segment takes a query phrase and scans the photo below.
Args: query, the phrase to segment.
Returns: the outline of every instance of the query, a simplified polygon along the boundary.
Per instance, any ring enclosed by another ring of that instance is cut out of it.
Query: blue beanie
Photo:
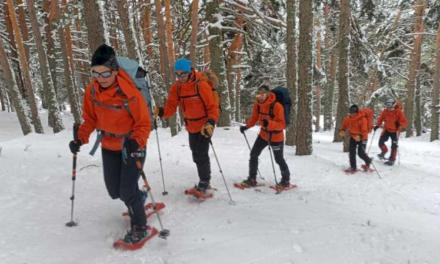
[[[174,69],[175,73],[176,71],[191,72],[191,68],[192,64],[191,60],[189,60],[185,58],[181,58],[175,61]]]

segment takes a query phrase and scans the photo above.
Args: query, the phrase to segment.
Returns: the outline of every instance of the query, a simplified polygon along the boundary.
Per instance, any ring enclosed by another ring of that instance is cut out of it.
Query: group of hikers
[[[102,145],[102,157],[105,186],[112,199],[121,199],[127,207],[132,226],[123,239],[124,243],[135,244],[146,238],[148,234],[144,205],[146,197],[145,192],[139,189],[140,166],[144,164],[147,142],[152,126],[151,118],[168,118],[174,115],[178,106],[181,111],[189,138],[189,143],[193,160],[197,167],[199,182],[190,192],[202,196],[210,189],[211,171],[210,160],[208,152],[214,130],[219,118],[219,103],[215,90],[214,84],[204,77],[202,73],[195,70],[190,60],[183,58],[176,60],[174,67],[176,79],[169,90],[168,96],[163,107],[157,106],[150,108],[130,76],[119,67],[115,52],[110,46],[103,44],[94,52],[91,62],[92,81],[85,89],[83,101],[83,122],[75,132],[76,136],[69,144],[71,152],[75,154],[79,151],[81,146],[88,143],[91,133],[96,130],[99,132],[99,140]],[[276,101],[276,97],[267,85],[263,85],[258,88],[251,116],[244,125],[240,126],[241,133],[259,123],[260,131],[250,153],[248,177],[241,184],[244,188],[257,186],[258,157],[267,145],[271,148],[282,175],[281,181],[277,182],[277,188],[290,187],[290,171],[283,154],[284,144],[284,130],[286,126],[285,113],[282,105]],[[356,147],[360,156],[364,161],[367,168],[373,160],[366,155],[365,148],[368,137],[367,117],[354,104],[350,109],[350,114],[344,121],[341,130],[341,134],[347,130],[350,135],[350,158],[351,170],[356,171]],[[395,102],[390,100],[386,102],[386,108],[379,117],[375,130],[384,124],[384,131],[379,141],[382,152],[379,156],[383,159],[387,151],[385,141],[391,137],[392,141],[391,154],[388,162],[391,166],[396,157],[398,134],[408,124],[401,110],[395,107]]]

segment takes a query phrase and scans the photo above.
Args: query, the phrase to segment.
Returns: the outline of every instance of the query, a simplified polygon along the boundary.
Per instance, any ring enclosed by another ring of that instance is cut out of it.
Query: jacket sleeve
[[[361,133],[362,141],[364,141],[368,140],[368,119],[366,117],[362,117],[364,118],[361,118],[360,125],[360,129]]]
[[[407,119],[404,114],[403,111],[399,110],[398,115],[398,119],[399,125],[398,129],[401,128],[403,129],[407,127],[408,123]]]
[[[86,89],[85,94],[84,92],[83,107],[83,112],[82,116],[84,121],[79,128],[78,133],[78,137],[82,144],[87,144],[89,141],[90,134],[96,129],[97,118],[95,112],[94,105],[92,99],[91,93],[91,89],[94,89],[92,84],[90,84]]]
[[[257,103],[254,103],[251,117],[246,121],[246,125],[249,129],[250,128],[254,126],[258,120],[258,107]]]
[[[377,126],[379,126],[379,128],[382,124],[384,117],[384,111],[382,111],[377,120],[376,125]]]
[[[214,94],[211,87],[209,86],[207,82],[203,81],[198,82],[199,88],[199,92],[202,100],[205,105],[207,111],[208,119],[208,120],[212,120],[216,123],[218,122],[219,116],[219,108],[217,103],[214,97]]]
[[[164,113],[162,117],[164,118],[168,118],[175,114],[179,103],[179,99],[177,95],[177,85],[175,84],[173,84],[169,91],[168,95],[164,108]]]
[[[144,99],[141,93],[137,92],[130,100],[129,107],[134,122],[133,129],[131,136],[131,138],[135,139],[138,144],[140,148],[144,148],[146,145],[151,129],[151,122],[149,110],[147,104]]]
[[[281,104],[277,103],[275,103],[273,111],[274,113],[274,117],[272,120],[268,120],[268,128],[267,126],[268,131],[279,131],[285,129],[285,118],[284,109]]]
[[[348,117],[344,117],[341,128],[340,127],[339,131],[345,131],[348,127],[349,120]]]

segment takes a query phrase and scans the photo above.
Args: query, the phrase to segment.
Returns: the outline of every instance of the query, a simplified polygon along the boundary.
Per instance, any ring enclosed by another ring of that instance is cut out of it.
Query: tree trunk
[[[166,25],[166,33],[167,47],[169,62],[169,66],[170,78],[171,80],[175,80],[174,70],[175,58],[175,54],[173,38],[173,30],[174,32],[173,26],[173,22],[171,14],[170,0],[165,0],[165,5]],[[194,63],[193,61],[193,67],[195,64]]]
[[[350,19],[351,15],[350,0],[341,0],[341,7],[339,26],[339,41],[338,47],[339,53],[338,76],[338,94],[339,96],[337,106],[336,120],[336,124],[334,134],[334,142],[340,142],[344,139],[338,136],[338,132],[342,124],[343,118],[347,115],[349,106],[349,80],[348,57],[350,41]],[[345,137],[344,146],[344,152],[348,152],[348,137]]]
[[[198,23],[199,23],[198,16],[198,12],[199,0],[194,0],[192,1],[191,10],[191,22],[192,28],[191,35],[190,54],[190,58],[194,65],[194,68],[197,64],[197,56],[196,47],[197,43]]]
[[[75,84],[73,78],[73,71],[71,55],[70,28],[60,26],[58,29],[58,35],[60,43],[62,59],[64,67],[64,84],[68,94],[69,102],[74,119],[76,123],[81,123],[81,111],[78,100],[78,94],[76,93]],[[55,21],[59,19],[60,11],[58,5],[56,7]],[[64,13],[64,8],[62,13]]]
[[[160,63],[160,67],[162,75],[164,82],[163,82],[168,91],[169,91],[172,82],[171,79],[168,54],[167,39],[165,31],[166,30],[163,18],[161,11],[162,11],[162,6],[160,0],[155,0],[156,17],[157,21],[157,26],[159,42]],[[173,136],[177,135],[177,128],[176,115],[174,115],[169,119],[169,123],[171,131],[171,135]]]
[[[436,44],[436,49],[435,68],[434,79],[432,89],[431,115],[431,134],[430,141],[439,140],[439,124],[440,102],[440,73],[440,24],[437,31]]]
[[[99,7],[95,0],[83,0],[83,15],[86,25],[87,33],[89,48],[90,55],[92,55],[97,48],[105,42],[104,31],[103,24]],[[121,1],[116,1],[119,2]]]
[[[27,44],[30,39],[29,35],[29,31],[26,22],[26,16],[25,11],[23,7],[23,1],[21,0],[15,0],[18,8],[18,19],[22,35],[23,41],[25,44],[25,48],[26,58],[30,58],[30,56],[29,45]]]
[[[18,88],[15,77],[8,60],[3,44],[3,41],[0,37],[0,65],[2,70],[1,72],[4,78],[10,99],[10,102],[15,110],[24,136],[32,132],[32,130],[28,119],[26,115],[25,108],[23,104],[23,100],[20,93],[19,94]]]
[[[409,66],[408,83],[407,81],[406,88],[407,92],[404,110],[408,121],[408,125],[405,136],[410,138],[413,134],[414,114],[415,93],[416,79],[418,70],[420,67],[421,50],[423,35],[421,34],[424,30],[423,25],[423,19],[425,7],[425,0],[417,0],[415,8],[415,20],[414,33],[415,33],[413,49],[411,55],[411,62]]]
[[[421,95],[421,90],[420,92],[421,87],[420,80],[420,76],[416,77],[416,82],[415,101],[415,113],[414,124],[416,131],[416,136],[421,136],[422,132],[422,114]]]
[[[297,77],[296,66],[297,62],[296,51],[296,38],[295,34],[296,26],[296,0],[287,0],[287,35],[286,39],[287,53],[287,63],[286,67],[287,87],[290,91],[291,98],[292,102],[290,114],[290,123],[287,128],[286,135],[286,145],[292,146],[296,145],[296,134],[297,130],[296,126],[297,110]]]
[[[6,111],[6,100],[7,102],[6,94],[3,90],[3,85],[4,87],[3,82],[4,82],[1,78],[0,81],[0,97],[1,111]]]
[[[311,110],[312,102],[312,89],[313,69],[312,52],[313,46],[312,42],[313,26],[313,1],[307,0],[300,0],[299,5],[299,26],[300,30],[299,34],[299,44],[298,59],[299,63],[298,94],[297,132],[296,149],[296,155],[310,155],[312,152],[312,109]]]
[[[41,121],[39,117],[38,109],[36,99],[33,90],[29,68],[29,63],[26,57],[26,55],[22,37],[18,25],[13,3],[12,0],[7,0],[7,5],[14,33],[15,40],[17,45],[17,50],[20,63],[20,66],[22,70],[23,75],[23,79],[27,94],[29,104],[31,111],[32,121],[36,133],[44,133]]]
[[[133,33],[130,26],[130,19],[128,13],[128,1],[122,1],[118,0],[120,1],[116,1],[118,13],[119,15],[121,25],[120,25],[124,36],[125,44],[127,51],[127,56],[132,59],[136,59],[138,57],[136,54],[136,47],[133,35]]]
[[[319,132],[320,130],[320,125],[321,103],[321,85],[320,87],[321,78],[316,78],[315,85],[315,106],[313,110],[314,110],[315,120],[315,132]],[[317,33],[316,38],[316,67],[320,72],[322,67],[321,58],[321,38],[320,29]],[[318,19],[317,22],[317,27],[320,28],[319,21]]]
[[[217,27],[213,26],[217,21],[216,15],[220,12],[219,7],[221,0],[213,0],[208,2],[206,8],[206,19],[210,24],[208,28],[210,37],[209,44],[210,56],[210,69],[215,72],[219,79],[219,84],[217,90],[221,98],[221,109],[222,109],[218,123],[218,126],[230,126],[231,122],[231,106],[229,98],[230,98],[226,81],[226,74],[223,51],[223,37],[221,29]]]
[[[153,39],[151,29],[151,5],[148,3],[146,3],[144,8],[143,25],[143,34],[144,40],[146,47],[147,52],[147,56],[150,57],[153,55]],[[145,1],[148,2],[150,1]]]
[[[41,75],[43,87],[48,109],[49,120],[51,120],[53,131],[55,133],[62,131],[64,128],[59,110],[58,103],[56,99],[55,89],[53,85],[52,78],[48,67],[48,63],[47,56],[44,49],[40,30],[40,26],[38,23],[37,16],[33,0],[27,0],[27,3],[30,20],[34,38],[38,55],[40,73]]]
[[[336,55],[335,48],[333,47],[335,40],[336,33],[335,35],[334,22],[333,24],[334,19],[330,12],[331,12],[331,7],[327,4],[324,8],[324,13],[326,26],[325,45],[325,49],[328,53],[328,62],[326,70],[327,80],[325,87],[324,98],[324,131],[331,130],[333,126],[333,105],[335,85],[336,65]]]

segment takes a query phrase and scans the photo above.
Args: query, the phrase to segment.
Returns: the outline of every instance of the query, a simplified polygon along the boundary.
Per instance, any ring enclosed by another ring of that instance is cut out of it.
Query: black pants
[[[131,225],[143,226],[146,225],[146,217],[143,204],[141,191],[139,189],[138,182],[140,175],[135,163],[135,159],[131,157],[127,157],[126,161],[123,160],[121,151],[113,151],[102,149],[103,168],[105,185],[109,194],[112,199],[117,199],[119,198],[124,202],[128,209],[131,219]],[[143,158],[142,163],[146,160]]]
[[[371,160],[367,155],[365,151],[366,147],[367,144],[362,143],[362,141],[357,142],[352,138],[350,138],[349,149],[349,153],[350,165],[352,169],[357,169],[356,154],[356,149],[359,156],[368,166],[371,162]]]
[[[393,161],[395,160],[397,152],[398,144],[398,139],[397,134],[396,132],[392,132],[384,131],[381,136],[379,140],[379,146],[383,154],[385,154],[388,150],[387,146],[385,144],[386,140],[387,142],[390,137],[392,141],[391,148],[391,154],[389,159]]]
[[[200,181],[199,185],[203,185],[203,187],[208,187],[211,177],[211,173],[209,153],[209,146],[210,138],[207,138],[199,133],[189,133],[189,143],[192,154],[193,161],[196,163],[198,174]]]
[[[259,136],[258,137],[253,146],[250,154],[249,167],[249,178],[256,179],[257,172],[258,166],[258,158],[265,147],[268,146],[268,142]],[[282,181],[286,182],[290,182],[290,172],[287,164],[284,158],[283,154],[284,142],[272,142],[271,145],[276,163],[279,165],[282,177]]]

